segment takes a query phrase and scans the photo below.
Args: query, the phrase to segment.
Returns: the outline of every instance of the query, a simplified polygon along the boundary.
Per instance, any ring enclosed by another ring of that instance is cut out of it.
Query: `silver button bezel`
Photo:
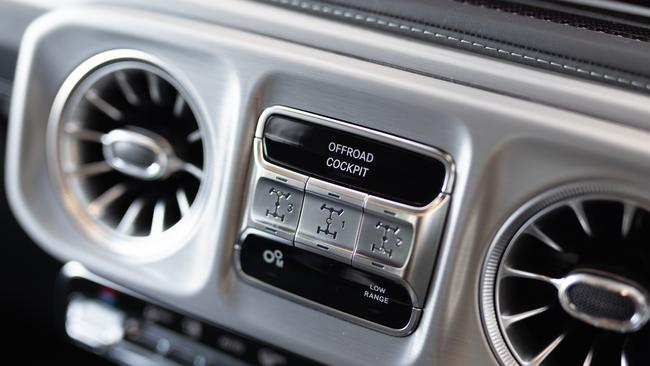
[[[282,238],[287,245],[293,245],[350,264],[350,260],[338,255],[327,255],[324,250],[319,250],[310,245],[305,245],[303,240],[296,240],[298,229],[294,232],[286,232],[272,226],[260,224],[252,219],[251,212],[257,182],[264,177],[303,191],[307,194],[315,194],[358,207],[362,212],[362,221],[366,212],[381,216],[386,216],[410,224],[413,230],[412,241],[408,257],[403,266],[395,267],[387,265],[376,259],[356,253],[360,224],[358,228],[350,265],[399,282],[406,287],[411,295],[415,311],[421,311],[431,278],[449,207],[455,174],[455,165],[449,155],[435,148],[352,124],[283,106],[273,106],[264,110],[258,120],[253,146],[252,163],[250,167],[246,198],[240,232],[245,233],[253,230]],[[444,164],[447,172],[442,190],[434,200],[422,208],[388,200],[334,184],[281,167],[265,160],[262,138],[265,124],[271,115],[280,115],[322,125],[358,135],[362,135],[378,141],[436,158]],[[371,328],[393,335],[407,335],[413,330],[414,324],[404,329],[396,331],[367,321],[358,322],[354,316],[334,312],[338,315]],[[284,291],[279,290],[252,278],[238,270],[239,274],[250,283],[287,295]],[[239,268],[237,256],[235,265]],[[344,247],[335,249],[345,251]],[[298,296],[291,295],[292,300]],[[309,305],[313,302],[305,300]]]

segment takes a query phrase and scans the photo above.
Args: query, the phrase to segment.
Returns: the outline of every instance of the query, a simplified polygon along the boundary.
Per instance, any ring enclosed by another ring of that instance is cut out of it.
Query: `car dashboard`
[[[7,30],[0,54],[0,113],[8,115],[4,175],[8,217],[15,217],[26,236],[12,223],[11,245],[33,248],[57,275],[51,298],[22,299],[49,305],[63,338],[100,359],[123,365],[644,365],[648,363],[649,278],[650,193],[648,189],[650,146],[650,13],[645,3],[630,1],[510,1],[258,0],[146,2],[136,0],[63,2],[54,5],[37,1],[0,3],[0,27]],[[20,273],[38,261],[24,259],[11,271]],[[55,282],[47,273],[40,284]]]

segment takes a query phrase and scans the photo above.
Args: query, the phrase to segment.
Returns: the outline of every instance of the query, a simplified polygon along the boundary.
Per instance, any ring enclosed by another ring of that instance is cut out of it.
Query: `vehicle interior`
[[[463,366],[650,366],[650,71],[650,4],[640,0],[61,0],[0,0],[0,216],[2,223],[0,309],[4,315],[3,359],[36,364],[146,366],[428,365]]]

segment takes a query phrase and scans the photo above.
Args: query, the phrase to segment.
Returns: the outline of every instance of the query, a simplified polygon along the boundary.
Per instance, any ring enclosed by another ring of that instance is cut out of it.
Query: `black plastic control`
[[[393,329],[404,329],[408,324],[413,311],[412,303],[407,289],[398,283],[360,270],[340,262],[254,234],[249,234],[244,239],[241,245],[240,260],[242,271],[249,276],[291,293],[318,303]]]
[[[95,301],[124,314],[132,325],[126,329],[124,342],[134,344],[153,353],[160,364],[165,359],[170,359],[181,365],[203,365],[207,366],[228,365],[246,365],[257,366],[276,365],[290,366],[294,365],[307,366],[317,366],[321,364],[247,336],[222,327],[175,311],[168,307],[146,301],[141,298],[92,281],[82,277],[69,277],[63,272],[59,284],[59,313],[66,314],[70,299],[81,297]],[[117,352],[101,349],[103,355],[112,359],[113,355],[121,355],[131,349],[127,347],[125,351]],[[182,340],[179,344],[167,338],[169,331]],[[168,343],[168,351],[161,353],[160,348],[161,340]],[[122,363],[126,357],[122,355],[118,360]]]
[[[265,157],[271,162],[310,175],[387,199],[415,206],[425,206],[434,200],[442,190],[446,176],[445,163],[433,157],[380,142],[361,136],[320,125],[273,114],[266,122],[263,138]]]

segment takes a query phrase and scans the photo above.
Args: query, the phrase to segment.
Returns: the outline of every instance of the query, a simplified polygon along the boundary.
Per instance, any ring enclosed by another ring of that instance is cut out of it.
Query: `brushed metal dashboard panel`
[[[484,335],[479,312],[479,281],[481,264],[493,235],[513,211],[539,193],[567,182],[597,179],[609,181],[648,196],[650,145],[650,98],[612,90],[610,97],[631,96],[623,102],[607,102],[632,121],[627,126],[592,117],[593,110],[601,110],[604,87],[579,90],[592,84],[568,80],[566,91],[556,85],[553,98],[578,101],[573,112],[468,86],[486,79],[498,85],[501,75],[473,55],[474,66],[464,53],[428,46],[407,52],[428,51],[447,57],[457,56],[472,73],[450,72],[463,83],[454,83],[262,35],[265,24],[261,22],[257,34],[190,19],[123,7],[86,6],[57,10],[37,20],[29,28],[22,45],[11,113],[6,185],[13,210],[30,235],[50,253],[63,260],[77,260],[95,272],[137,292],[327,364],[456,365],[497,365]],[[447,151],[456,161],[456,184],[446,229],[419,327],[410,337],[397,338],[355,325],[246,285],[235,273],[232,261],[248,168],[256,122],[261,112],[270,105],[285,105],[357,124]],[[216,165],[200,221],[176,253],[160,257],[132,259],[114,254],[85,237],[62,208],[48,172],[45,145],[46,122],[58,88],[73,69],[92,55],[111,49],[135,49],[155,56],[198,99],[196,104],[206,118],[209,161]],[[546,81],[564,79],[504,63],[508,81],[538,75]],[[326,32],[343,38],[352,27],[330,24]],[[451,69],[451,59],[439,64],[441,74]],[[355,33],[348,44],[339,45],[354,50]],[[314,42],[308,34],[303,43]]]

